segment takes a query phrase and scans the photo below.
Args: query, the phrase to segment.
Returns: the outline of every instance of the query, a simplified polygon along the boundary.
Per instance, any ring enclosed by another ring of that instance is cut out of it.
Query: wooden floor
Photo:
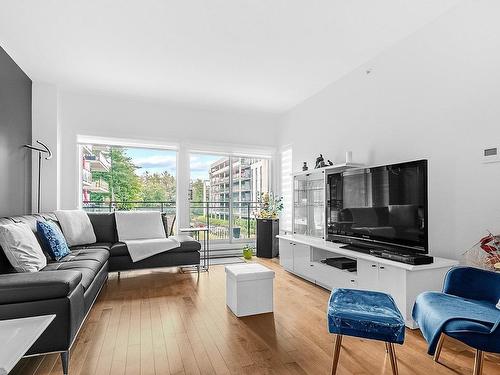
[[[329,374],[334,337],[327,333],[325,314],[329,292],[286,272],[273,261],[259,260],[276,271],[275,288],[275,313],[237,319],[225,306],[225,266],[214,266],[209,273],[202,273],[198,282],[195,274],[179,274],[175,268],[122,273],[121,280],[113,273],[90,314],[71,351],[70,375],[99,374],[305,374],[315,375]],[[472,374],[473,352],[461,344],[450,339],[445,342],[440,364],[434,363],[426,353],[426,344],[418,332],[408,330],[405,345],[396,347],[400,374],[420,374],[427,375]],[[383,343],[355,338],[344,337],[337,374],[390,374],[390,365]],[[61,366],[58,354],[23,359],[11,374],[61,374]],[[500,357],[487,354],[483,374],[500,374]]]

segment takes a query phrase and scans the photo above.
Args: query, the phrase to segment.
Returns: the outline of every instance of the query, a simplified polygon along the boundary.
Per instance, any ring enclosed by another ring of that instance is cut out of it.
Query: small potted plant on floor
[[[278,256],[278,240],[276,237],[279,233],[279,214],[283,209],[283,198],[275,196],[273,193],[261,193],[258,202],[259,209],[256,213],[257,229],[257,257],[272,258]]]
[[[251,260],[253,256],[254,250],[254,248],[249,245],[248,245],[243,248],[243,256],[245,260]]]

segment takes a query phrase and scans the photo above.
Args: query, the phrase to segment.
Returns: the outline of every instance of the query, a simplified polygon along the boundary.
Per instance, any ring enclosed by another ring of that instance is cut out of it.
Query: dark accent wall
[[[31,152],[22,147],[24,144],[31,143],[32,131],[32,81],[0,46],[0,217],[5,216],[22,214],[31,212]]]

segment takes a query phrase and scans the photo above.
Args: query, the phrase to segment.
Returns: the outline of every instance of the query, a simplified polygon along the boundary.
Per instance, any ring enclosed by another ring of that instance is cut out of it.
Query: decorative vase
[[[253,249],[251,248],[247,248],[243,249],[243,256],[245,260],[251,260],[253,256]]]

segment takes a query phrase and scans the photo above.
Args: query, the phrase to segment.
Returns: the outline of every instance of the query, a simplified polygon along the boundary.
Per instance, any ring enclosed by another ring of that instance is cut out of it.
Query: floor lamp
[[[23,146],[24,147],[30,149],[30,150],[38,152],[38,177],[37,200],[37,213],[40,213],[41,195],[41,174],[42,158],[42,154],[46,153],[47,155],[44,160],[48,160],[52,158],[52,153],[48,146],[38,140],[36,142],[44,148],[42,148],[37,146],[29,145],[28,144]]]

